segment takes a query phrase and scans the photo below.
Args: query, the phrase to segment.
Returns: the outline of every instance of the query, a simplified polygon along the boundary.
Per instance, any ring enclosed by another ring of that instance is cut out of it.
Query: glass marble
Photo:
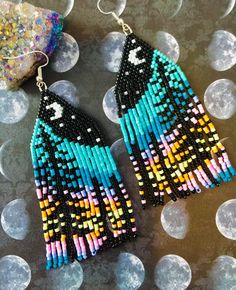
[[[75,0],[68,0],[67,3],[66,8],[63,14],[64,17],[66,17],[70,14],[73,9]]]
[[[77,89],[75,85],[71,82],[67,80],[61,80],[52,84],[49,88],[49,90],[50,90],[67,101],[69,103],[75,107],[78,107],[79,105],[79,99],[77,95]]]
[[[235,65],[236,61],[236,39],[235,35],[225,30],[219,30],[214,33],[210,44],[208,48],[208,55],[210,64],[212,68],[218,71],[223,71],[227,70],[231,68]]]
[[[116,87],[111,87],[106,93],[103,99],[103,109],[105,114],[109,120],[113,122],[118,124],[119,123],[118,110],[117,104],[115,96],[114,89]]]
[[[222,19],[228,16],[233,10],[235,6],[236,2],[236,0],[230,0],[226,1],[228,2],[225,10],[222,16],[221,15],[221,19]]]
[[[121,16],[125,9],[127,4],[127,0],[121,0],[111,1],[113,0],[106,1],[102,0],[100,4],[101,9],[105,11],[113,11],[118,15],[116,16]]]
[[[60,73],[66,72],[72,69],[76,64],[79,58],[80,53],[79,50],[79,46],[75,39],[70,35],[66,33],[62,33],[62,35],[59,41],[58,46],[55,51],[53,55],[52,59],[50,63],[51,66],[54,71]]]
[[[189,265],[186,260],[179,256],[175,255],[166,255],[159,260],[155,268],[154,274],[156,287],[157,286],[160,290],[183,290],[187,289],[190,283],[192,278],[191,269]]]
[[[164,207],[161,213],[161,223],[163,228],[169,236],[170,236],[177,239],[184,239],[186,235],[188,230],[189,220],[189,215],[186,209],[186,201],[182,200],[178,200],[177,202],[169,201]]]
[[[122,154],[126,154],[128,157],[128,155],[125,145],[124,140],[125,139],[121,138],[117,140],[111,145],[110,149],[112,154],[115,159],[116,160],[118,161]]]
[[[53,270],[48,273],[48,283],[52,283],[52,289],[55,290],[60,290],[64,289],[69,290],[78,290],[81,286],[83,282],[83,271],[82,267],[79,262],[75,262],[69,265],[65,266],[64,266],[54,271]]]
[[[179,45],[175,37],[167,32],[163,31],[158,31],[156,35],[156,44],[158,49],[167,56],[175,62],[177,62],[179,58],[180,54],[180,50]]]
[[[19,240],[24,240],[27,235],[29,231],[30,222],[30,218],[28,213],[26,209],[26,204],[25,200],[21,199],[16,199],[7,204],[4,208],[1,215],[1,224],[3,229],[7,235],[14,239]]]
[[[155,14],[160,14],[164,19],[168,18],[170,19],[176,16],[180,12],[184,2],[183,0],[159,0],[157,1],[153,1],[150,3],[151,9]]]
[[[217,258],[214,262],[212,269],[211,268],[210,274],[213,284],[214,290],[235,290],[236,288],[236,259],[233,257],[224,255],[217,257]]]
[[[127,4],[127,0],[117,0],[117,3],[115,9],[116,14],[119,16],[123,13],[125,9]]]
[[[118,261],[115,267],[116,284],[118,289],[121,290],[135,290],[140,288],[144,280],[145,276],[145,270],[142,261],[136,256],[130,253],[121,253],[119,256]]]
[[[61,14],[65,17],[66,17],[70,14],[73,9],[75,4],[75,0],[62,0],[58,1],[52,0],[37,0],[37,5],[45,8],[58,11]]]
[[[233,81],[226,79],[219,79],[210,84],[205,92],[204,97],[204,102],[207,109],[211,115],[219,119],[228,119],[232,117],[236,111],[236,86],[233,82]]]
[[[22,146],[22,144],[19,144],[14,140],[11,139],[6,141],[1,145],[0,150],[0,172],[4,177],[10,181],[12,181],[14,184],[20,181],[28,180],[27,176],[28,172],[28,170],[31,170],[30,157],[30,153],[27,146],[26,145]]]
[[[0,122],[7,124],[13,124],[18,122],[22,120],[28,112],[29,104],[28,96],[27,95],[23,89],[20,89],[15,91],[5,90],[0,89]]]
[[[218,208],[215,219],[216,225],[220,233],[227,238],[232,240],[236,240],[236,199],[232,199],[225,202]]]
[[[1,258],[0,259],[0,290],[23,290],[27,288],[31,280],[31,270],[28,264],[25,260],[18,256],[12,255],[8,255]]]
[[[123,50],[126,37],[124,33],[118,32],[111,32],[106,35],[106,37],[102,40],[101,45],[101,53],[103,60],[104,66],[108,71],[116,73],[119,69]]]

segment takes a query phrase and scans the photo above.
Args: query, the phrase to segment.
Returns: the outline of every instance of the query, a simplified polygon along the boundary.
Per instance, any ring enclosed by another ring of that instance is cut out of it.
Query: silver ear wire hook
[[[9,60],[17,59],[31,54],[39,53],[43,55],[46,59],[46,62],[38,67],[37,70],[38,74],[36,78],[36,84],[41,92],[47,89],[47,85],[46,84],[43,80],[42,68],[47,66],[49,63],[49,58],[46,53],[43,52],[39,50],[33,50],[35,51],[31,51],[24,54],[13,57],[2,57],[2,59]]]
[[[114,11],[107,11],[107,12],[102,9],[100,5],[100,4],[102,0],[98,0],[97,3],[97,7],[100,12],[105,15],[112,15],[120,26],[121,26],[125,35],[128,35],[133,33],[133,32],[130,26],[124,22],[124,20],[117,15]]]
[[[100,12],[105,15],[108,15],[113,13],[113,11],[109,11],[107,12],[103,10],[100,6],[101,0],[98,0],[97,3],[97,7]]]

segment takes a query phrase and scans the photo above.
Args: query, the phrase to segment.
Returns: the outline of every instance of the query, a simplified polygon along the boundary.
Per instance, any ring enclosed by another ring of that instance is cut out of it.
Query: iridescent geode
[[[33,75],[38,65],[45,61],[45,57],[39,54],[32,54],[16,59],[7,60],[2,57],[12,57],[21,55],[31,51],[38,50],[45,52],[49,57],[55,49],[63,27],[63,16],[53,11],[36,7],[26,2],[17,4],[7,1],[0,1],[0,88],[16,88],[26,79]]]

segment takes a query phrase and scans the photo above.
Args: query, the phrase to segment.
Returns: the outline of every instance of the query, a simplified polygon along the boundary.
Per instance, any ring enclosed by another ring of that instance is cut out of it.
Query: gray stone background
[[[9,232],[17,236],[19,240],[11,238],[0,226],[0,257],[15,255],[24,259],[30,267],[31,279],[27,289],[37,290],[70,289],[99,290],[122,289],[152,289],[233,290],[236,285],[236,225],[235,180],[216,189],[203,191],[198,195],[174,204],[170,203],[164,208],[149,208],[145,211],[141,210],[135,177],[121,141],[113,150],[126,185],[134,203],[139,233],[137,240],[107,251],[85,262],[54,271],[46,272],[44,268],[44,260],[45,250],[42,232],[42,226],[39,207],[35,193],[29,148],[30,141],[39,102],[39,95],[33,77],[22,86],[28,97],[29,103],[27,113],[23,119],[13,124],[0,123],[0,142],[1,146],[0,161],[1,166],[0,183],[0,209],[2,223],[9,223]],[[122,17],[130,24],[136,34],[154,46],[167,52],[171,49],[165,46],[165,40],[156,36],[159,31],[167,32],[175,38],[179,46],[179,63],[187,75],[193,88],[202,101],[208,86],[218,79],[235,80],[236,38],[224,33],[218,42],[214,39],[216,31],[222,30],[235,34],[236,8],[229,10],[236,1],[220,0],[167,0],[128,0]],[[103,63],[108,61],[101,49],[104,37],[110,32],[117,31],[121,32],[120,28],[110,16],[101,15],[96,8],[96,0],[75,0],[74,6],[70,14],[66,17],[64,31],[72,36],[79,44],[80,58],[72,69],[64,73],[57,73],[49,67],[44,70],[44,78],[48,85],[60,80],[69,80],[77,87],[80,106],[99,121],[105,132],[110,145],[122,137],[119,126],[108,119],[103,110],[103,98],[107,90],[115,84],[116,74],[107,70]],[[231,114],[229,119],[221,119],[212,117],[221,138],[229,137],[223,141],[232,162],[236,166],[235,144],[236,140],[235,126],[236,122],[235,115]],[[33,0],[29,3],[64,13],[69,1]],[[11,210],[19,217],[23,216],[22,224],[13,220],[5,221],[3,214],[6,205],[16,199],[23,199],[15,210],[13,203]],[[0,289],[24,289],[19,284],[25,272],[22,277],[14,274],[9,285],[6,275],[0,282]],[[232,100],[228,104],[229,108],[235,108],[235,86],[230,83]],[[104,1],[103,7],[110,7],[123,4],[119,1]],[[165,255],[178,255],[186,260],[170,256],[158,263]],[[212,56],[219,59],[218,66],[212,63]],[[219,99],[213,100],[213,104],[219,110]],[[219,220],[220,225],[216,226],[215,219]],[[224,50],[230,57],[224,57]],[[229,97],[222,93],[222,99]],[[221,205],[229,200],[230,204]]]

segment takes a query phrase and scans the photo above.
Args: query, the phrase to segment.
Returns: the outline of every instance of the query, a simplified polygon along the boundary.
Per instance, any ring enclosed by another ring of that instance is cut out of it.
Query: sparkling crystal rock
[[[46,54],[50,56],[57,45],[63,26],[63,16],[53,11],[36,7],[26,2],[17,4],[7,1],[0,1],[0,83],[5,83],[8,88],[16,88],[26,79],[33,75],[39,64],[45,62],[45,57],[41,54],[31,54],[15,59],[4,59],[4,57],[14,57],[26,54],[31,51],[37,50],[45,52]]]

